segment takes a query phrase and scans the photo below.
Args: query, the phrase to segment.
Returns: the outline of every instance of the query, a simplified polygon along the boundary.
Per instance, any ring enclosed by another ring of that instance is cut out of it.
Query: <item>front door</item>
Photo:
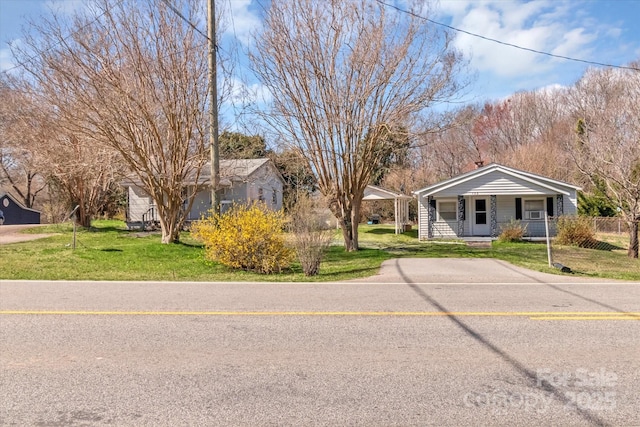
[[[474,210],[473,214],[472,223],[473,230],[472,231],[472,235],[477,236],[490,236],[489,211],[488,209],[489,205],[489,198],[475,198],[473,201],[473,206]]]

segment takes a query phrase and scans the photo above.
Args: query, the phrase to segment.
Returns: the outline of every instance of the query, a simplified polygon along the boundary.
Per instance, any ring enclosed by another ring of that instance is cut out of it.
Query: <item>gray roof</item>
[[[265,165],[270,164],[270,168],[284,184],[284,180],[269,158],[261,158],[257,159],[220,159],[220,173],[221,185],[226,186],[232,185],[233,182],[244,181],[249,180],[251,176]],[[211,176],[211,169],[210,162],[206,162],[201,168],[198,180],[198,185],[209,184]],[[130,176],[122,181],[121,185],[126,186],[139,186],[140,182],[136,177]],[[187,176],[182,185],[192,185],[195,180],[195,171],[191,171]]]
[[[221,180],[235,181],[248,179],[251,175],[261,167],[271,161],[267,158],[260,158],[258,159],[228,159],[220,160],[220,172]],[[200,173],[199,183],[209,182],[211,177],[211,165],[208,161],[203,167]]]

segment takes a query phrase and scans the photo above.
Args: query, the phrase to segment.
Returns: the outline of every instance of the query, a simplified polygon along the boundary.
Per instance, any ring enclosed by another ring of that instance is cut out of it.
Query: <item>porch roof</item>
[[[383,188],[371,185],[368,185],[364,192],[364,196],[363,201],[385,200],[408,199],[412,199],[412,197],[404,194],[394,192]]]

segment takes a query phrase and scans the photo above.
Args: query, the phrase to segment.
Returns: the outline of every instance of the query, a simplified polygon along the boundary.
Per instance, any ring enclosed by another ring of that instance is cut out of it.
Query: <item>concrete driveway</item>
[[[526,283],[563,283],[618,282],[614,280],[609,280],[586,278],[567,274],[557,275],[538,272],[515,266],[505,261],[494,259],[468,258],[401,258],[384,261],[378,274],[374,276],[355,280],[359,282],[433,284],[503,284]]]
[[[4,244],[20,242],[34,240],[39,239],[45,237],[51,236],[51,234],[27,234],[20,232],[26,229],[38,227],[43,226],[43,224],[29,224],[25,225],[0,225],[0,244]]]

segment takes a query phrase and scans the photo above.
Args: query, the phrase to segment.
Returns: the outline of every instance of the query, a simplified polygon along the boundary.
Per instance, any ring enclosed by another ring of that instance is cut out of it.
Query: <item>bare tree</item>
[[[171,7],[161,0],[97,0],[75,15],[69,24],[57,18],[42,22],[35,28],[37,37],[27,38],[27,45],[32,49],[15,51],[37,85],[40,94],[53,106],[75,142],[97,141],[116,150],[133,175],[133,179],[155,201],[162,231],[162,243],[179,241],[180,230],[198,189],[187,182],[197,182],[202,167],[207,159],[206,118],[207,88],[206,40],[198,26],[202,3],[195,0],[173,1]]]
[[[299,148],[317,177],[319,190],[330,200],[330,208],[341,224],[346,251],[358,250],[358,225],[363,194],[373,172],[393,148],[394,138],[390,138],[391,130],[401,128],[411,129],[411,118],[434,104],[457,94],[460,89],[461,56],[452,48],[450,37],[414,14],[403,13],[369,0],[284,0],[271,3],[264,22],[264,29],[256,41],[251,57],[256,72],[273,96],[273,109],[265,119],[282,134],[283,141],[290,141]],[[426,17],[428,10],[419,11]]]
[[[4,115],[0,129],[9,149],[1,150],[3,155],[1,168],[13,188],[13,192],[20,196],[27,207],[33,207],[37,195],[47,189],[51,200],[56,200],[66,212],[78,205],[78,223],[88,228],[92,220],[117,193],[117,180],[122,177],[122,160],[112,148],[82,134],[74,131],[75,123],[69,124],[61,114],[33,91],[27,82],[18,78],[13,78],[14,85],[7,94],[2,109],[8,109],[10,117],[6,120]],[[39,206],[44,207],[41,199]]]
[[[416,167],[429,172],[428,184],[432,184],[440,180],[450,178],[473,168],[476,161],[486,159],[485,154],[479,145],[478,139],[474,132],[474,126],[480,115],[478,107],[471,105],[450,113],[450,117],[444,117],[447,126],[439,132],[427,132],[419,136],[419,143],[417,149],[417,153],[420,159]]]
[[[8,189],[19,198],[26,207],[31,208],[35,206],[37,196],[46,189],[46,184],[32,149],[37,146],[43,136],[42,129],[34,120],[34,111],[33,106],[28,97],[10,84],[8,76],[3,74],[0,78],[0,97],[2,101],[0,105],[0,188]]]
[[[640,72],[609,69],[590,69],[577,83],[569,95],[569,99],[574,111],[577,138],[569,148],[577,167],[594,187],[605,186],[604,196],[617,206],[630,228],[630,243],[627,255],[632,258],[638,258],[638,224],[640,220]],[[633,66],[640,67],[640,61]]]

